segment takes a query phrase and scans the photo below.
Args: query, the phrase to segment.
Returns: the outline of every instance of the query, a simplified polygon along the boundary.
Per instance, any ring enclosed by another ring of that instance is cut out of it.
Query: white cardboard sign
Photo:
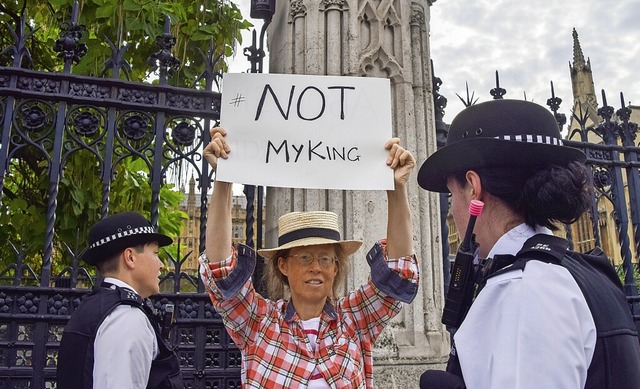
[[[281,187],[319,189],[333,189],[386,190],[393,189],[393,171],[386,164],[388,153],[383,144],[391,138],[390,80],[382,78],[236,73],[230,73],[223,76],[223,92],[221,106],[221,125],[227,132],[226,139],[231,149],[228,159],[218,161],[217,180],[237,183]]]

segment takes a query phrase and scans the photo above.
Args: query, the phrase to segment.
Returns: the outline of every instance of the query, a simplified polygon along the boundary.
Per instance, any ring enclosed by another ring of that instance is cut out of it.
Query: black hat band
[[[340,239],[340,233],[336,230],[324,228],[304,228],[289,232],[283,235],[278,238],[278,247],[288,243],[298,240],[311,237],[318,238],[324,238],[332,240],[339,241]]]

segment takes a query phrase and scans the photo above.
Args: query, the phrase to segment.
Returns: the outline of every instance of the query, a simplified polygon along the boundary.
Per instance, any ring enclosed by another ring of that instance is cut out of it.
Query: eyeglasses
[[[319,257],[314,256],[308,253],[301,253],[297,254],[293,254],[289,257],[295,257],[301,265],[306,266],[310,265],[314,259],[317,259],[320,266],[323,267],[328,267],[338,260],[328,255],[323,255]]]

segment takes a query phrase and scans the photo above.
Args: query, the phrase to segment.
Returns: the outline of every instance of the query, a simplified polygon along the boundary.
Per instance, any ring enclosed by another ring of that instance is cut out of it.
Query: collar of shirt
[[[323,309],[323,313],[328,316],[330,320],[334,320],[337,318],[337,314],[334,308],[329,299],[328,298]],[[292,321],[297,312],[296,311],[292,301],[288,301],[287,305],[284,319],[288,322]]]
[[[541,226],[537,226],[533,228],[523,223],[513,228],[507,232],[501,237],[498,240],[492,248],[488,255],[488,258],[492,258],[496,255],[515,255],[521,250],[525,241],[534,235],[541,234],[553,235],[552,231],[549,228]]]
[[[110,284],[115,285],[119,287],[129,289],[133,291],[134,293],[138,294],[136,290],[131,286],[125,282],[116,278],[110,277],[105,277],[103,281]]]

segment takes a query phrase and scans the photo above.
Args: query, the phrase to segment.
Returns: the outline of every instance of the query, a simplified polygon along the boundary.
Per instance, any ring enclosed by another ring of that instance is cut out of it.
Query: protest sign
[[[393,171],[386,164],[388,153],[383,146],[391,137],[390,80],[381,78],[291,75],[241,73],[224,75],[220,125],[228,131],[226,137],[231,149],[228,159],[219,161],[216,179],[241,184],[314,189],[393,189]]]

